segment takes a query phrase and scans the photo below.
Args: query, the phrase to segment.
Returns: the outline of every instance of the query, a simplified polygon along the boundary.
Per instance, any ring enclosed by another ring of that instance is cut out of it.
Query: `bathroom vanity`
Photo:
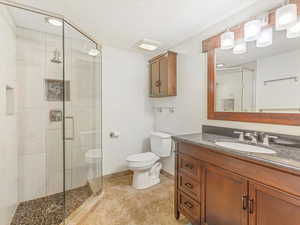
[[[197,134],[178,136],[173,138],[176,142],[176,175],[175,198],[175,217],[178,219],[181,213],[190,220],[193,225],[282,225],[300,225],[300,149],[296,147],[290,147],[275,145],[271,145],[270,149],[274,150],[276,154],[253,153],[233,150],[233,149],[221,147],[215,144],[215,140],[223,140],[233,142],[238,142],[238,139],[226,136],[206,133],[202,134]]]

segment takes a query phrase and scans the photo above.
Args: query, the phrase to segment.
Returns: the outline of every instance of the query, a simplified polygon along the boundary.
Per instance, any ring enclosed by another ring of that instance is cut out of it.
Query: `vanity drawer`
[[[186,193],[191,197],[199,202],[200,202],[201,192],[201,187],[200,182],[197,181],[193,179],[187,175],[183,173],[179,173],[178,182],[178,186],[180,190]]]
[[[200,182],[201,171],[200,162],[196,159],[185,154],[180,153],[179,156],[179,172],[182,172],[187,174],[194,179],[199,182]]]
[[[182,192],[179,192],[178,195],[178,205],[180,212],[193,222],[193,224],[200,224],[200,215],[201,211],[200,208],[200,204],[198,203],[187,195]]]

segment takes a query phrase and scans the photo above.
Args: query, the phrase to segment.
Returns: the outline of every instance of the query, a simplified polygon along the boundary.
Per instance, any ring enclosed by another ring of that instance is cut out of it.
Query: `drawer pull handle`
[[[185,183],[185,186],[191,189],[193,188],[193,185],[190,183]]]
[[[185,167],[186,167],[192,170],[194,168],[193,164],[187,163],[186,165],[185,163]]]
[[[242,198],[242,209],[245,210],[248,208],[248,196],[246,195],[245,194]]]
[[[248,202],[249,206],[248,210],[249,214],[253,214],[254,212],[254,201],[253,199],[249,200],[249,204]]]
[[[192,204],[189,202],[184,202],[184,205],[189,208],[191,208],[189,209],[193,208],[193,204]]]

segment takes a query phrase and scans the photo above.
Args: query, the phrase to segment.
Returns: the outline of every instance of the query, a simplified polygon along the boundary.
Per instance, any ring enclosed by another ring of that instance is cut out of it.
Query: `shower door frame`
[[[80,28],[63,15],[51,12],[22,4],[13,1],[7,0],[0,0],[0,5],[3,5],[20,9],[27,11],[45,16],[52,17],[58,19],[62,21],[62,36],[63,58],[63,81],[65,81],[65,73],[66,75],[65,66],[65,24],[67,24],[95,44],[96,49],[100,51],[100,60],[101,64],[100,71],[100,99],[101,103],[100,116],[100,128],[101,132],[100,146],[101,152],[102,150],[102,115],[103,111],[102,106],[102,47],[95,39],[85,32]],[[66,205],[66,195],[65,197],[66,189],[66,159],[65,157],[66,153],[65,148],[66,150],[66,141],[65,136],[66,138],[65,121],[65,82],[63,82],[63,140],[63,182],[64,204],[64,222],[66,218],[66,211],[65,213]],[[101,184],[102,182],[101,190],[97,193],[100,195],[103,191],[103,174],[101,174]],[[103,154],[101,153],[102,157],[101,158],[101,171],[103,171]]]

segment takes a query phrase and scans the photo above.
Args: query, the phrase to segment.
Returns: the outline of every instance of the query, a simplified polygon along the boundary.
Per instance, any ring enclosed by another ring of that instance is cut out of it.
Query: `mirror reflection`
[[[236,41],[236,48],[229,50],[216,49],[216,78],[215,109],[219,112],[253,112],[276,113],[300,113],[300,76],[300,37],[288,38],[285,31],[274,31],[272,28],[273,36],[272,44],[267,46],[261,45],[256,41],[248,42],[242,42]]]

